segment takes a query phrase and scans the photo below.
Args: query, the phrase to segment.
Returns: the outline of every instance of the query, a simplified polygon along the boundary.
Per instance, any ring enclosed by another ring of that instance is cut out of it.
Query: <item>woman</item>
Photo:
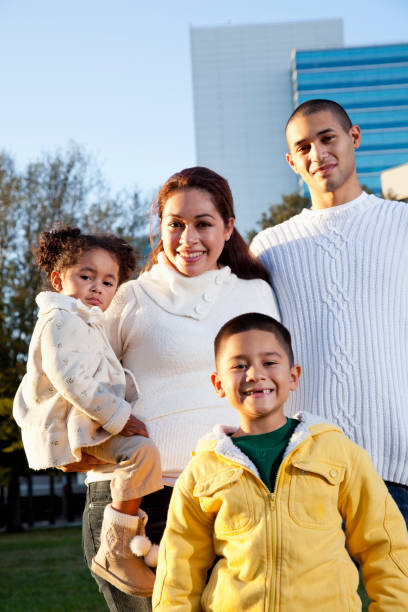
[[[278,317],[277,306],[264,269],[250,254],[247,245],[235,228],[232,193],[226,180],[206,167],[187,168],[171,176],[161,189],[155,204],[160,223],[161,239],[153,251],[145,272],[136,280],[128,282],[121,287],[107,313],[107,332],[113,348],[125,367],[135,374],[140,390],[135,416],[146,425],[148,432],[160,451],[165,489],[144,498],[143,507],[150,518],[145,530],[152,540],[158,542],[164,529],[172,486],[189,459],[199,438],[208,432],[217,423],[236,424],[236,416],[225,400],[218,398],[211,387],[208,375],[214,370],[213,340],[220,327],[228,320],[244,312],[255,311]],[[84,551],[89,565],[97,547],[104,506],[110,501],[109,474],[103,465],[88,473],[88,495],[83,524]],[[150,610],[150,599],[129,597],[97,579],[111,610]]]

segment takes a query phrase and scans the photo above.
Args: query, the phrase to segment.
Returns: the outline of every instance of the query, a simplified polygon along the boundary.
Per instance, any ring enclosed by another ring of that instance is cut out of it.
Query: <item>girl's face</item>
[[[64,295],[67,295],[80,300],[88,307],[97,306],[103,311],[107,309],[111,302],[118,286],[119,278],[119,265],[115,258],[106,250],[99,248],[84,253],[81,257],[78,263],[71,267],[65,269],[61,272],[55,271],[51,273],[51,281],[55,290]]]
[[[207,271],[217,269],[217,263],[225,244],[232,234],[234,219],[230,217],[227,226],[214,205],[209,193],[203,190],[193,188],[176,192],[170,196],[164,207],[161,225],[161,234],[164,253],[169,263],[181,273],[186,276],[197,276]]]

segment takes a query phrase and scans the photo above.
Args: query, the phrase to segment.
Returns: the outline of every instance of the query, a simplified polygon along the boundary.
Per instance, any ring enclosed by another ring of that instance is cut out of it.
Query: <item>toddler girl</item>
[[[39,309],[38,320],[30,343],[26,373],[14,399],[13,415],[22,430],[22,439],[30,467],[37,470],[61,466],[80,460],[83,452],[96,457],[102,462],[116,464],[111,484],[112,504],[105,509],[99,549],[92,562],[92,571],[128,594],[146,596],[151,594],[155,576],[145,563],[153,565],[155,553],[144,531],[147,515],[139,508],[142,497],[162,488],[161,471],[159,455],[144,426],[133,414],[134,402],[137,398],[136,384],[130,372],[125,373],[108,342],[103,329],[103,313],[108,307],[119,285],[130,278],[136,266],[135,253],[130,245],[114,235],[83,235],[79,229],[61,226],[53,231],[41,233],[35,252],[37,263],[49,276],[54,291],[41,292],[36,299]],[[145,555],[145,562],[137,556]]]

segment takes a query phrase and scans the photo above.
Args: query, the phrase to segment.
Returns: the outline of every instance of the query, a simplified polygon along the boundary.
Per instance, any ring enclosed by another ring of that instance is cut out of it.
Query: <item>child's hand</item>
[[[135,435],[140,435],[145,437],[149,437],[145,424],[134,416],[130,415],[129,419],[120,433],[122,435],[128,437]]]
[[[86,453],[82,452],[82,457],[80,461],[72,463],[57,467],[64,472],[86,472],[93,469],[96,465],[105,464],[107,463],[97,458]]]

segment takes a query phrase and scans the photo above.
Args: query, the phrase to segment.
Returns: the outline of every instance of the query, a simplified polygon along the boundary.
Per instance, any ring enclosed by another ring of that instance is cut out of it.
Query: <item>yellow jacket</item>
[[[159,563],[153,598],[153,610],[179,612],[195,611],[228,612],[353,612],[362,609],[357,590],[359,579],[358,572],[346,549],[361,566],[364,583],[371,601],[369,612],[408,612],[408,536],[404,520],[365,451],[349,440],[336,426],[318,422],[316,417],[302,413],[296,417],[301,421],[291,438],[278,473],[275,490],[272,494],[260,479],[256,467],[232,442],[228,434],[232,429],[218,426],[211,435],[200,441],[195,455],[177,482],[171,501],[166,529],[160,548]],[[207,582],[207,570],[212,569]]]

